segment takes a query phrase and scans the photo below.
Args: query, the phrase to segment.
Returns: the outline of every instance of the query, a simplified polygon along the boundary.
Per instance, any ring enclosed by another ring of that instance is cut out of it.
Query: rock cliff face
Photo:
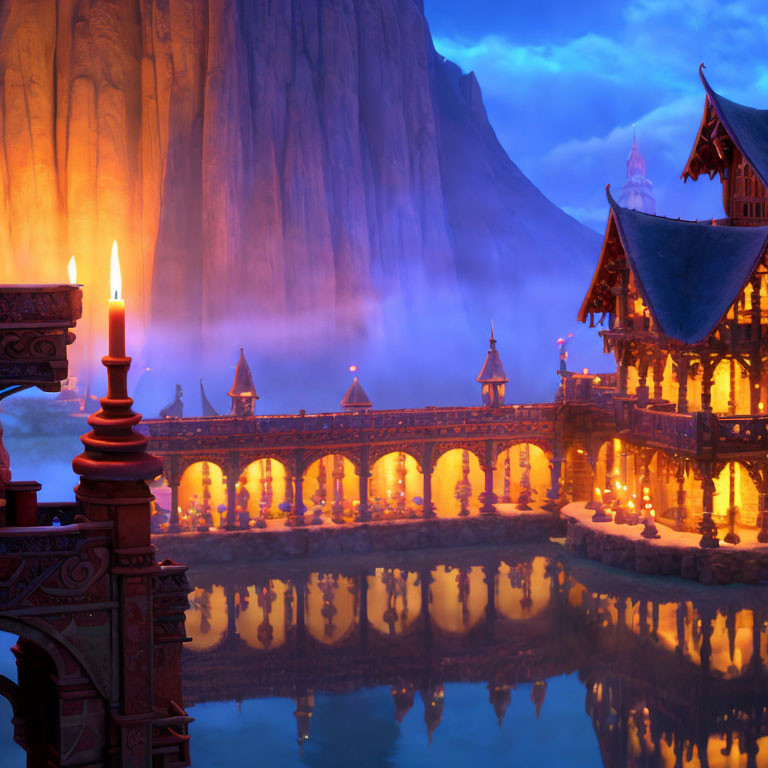
[[[63,281],[70,252],[78,257],[79,280],[87,285],[85,315],[96,328],[103,327],[111,239],[120,241],[126,296],[135,319],[182,322],[190,328],[219,320],[300,317],[310,312],[343,333],[360,331],[372,307],[388,292],[414,293],[425,284],[456,298],[466,285],[482,292],[489,284],[512,290],[525,269],[552,271],[565,260],[583,266],[599,245],[598,237],[556,208],[523,176],[498,143],[485,114],[477,81],[435,53],[419,0],[0,0],[0,265],[4,281]]]

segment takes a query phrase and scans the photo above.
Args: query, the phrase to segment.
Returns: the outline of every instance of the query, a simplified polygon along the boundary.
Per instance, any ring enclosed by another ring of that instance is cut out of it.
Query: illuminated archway
[[[435,465],[432,477],[432,497],[435,508],[435,512],[438,517],[455,517],[461,514],[477,513],[480,505],[477,497],[484,491],[484,473],[481,468],[477,457],[471,450],[453,449],[441,454]]]
[[[293,587],[290,582],[270,579],[264,583],[248,587],[244,594],[239,594],[239,610],[236,616],[235,623],[237,633],[250,647],[262,650],[272,650],[282,646],[290,629],[295,623],[294,613],[295,595]]]
[[[359,606],[359,589],[354,579],[333,574],[321,574],[314,572],[310,577],[307,586],[305,615],[307,628],[312,637],[324,644],[331,645],[338,643],[353,633],[357,626]]]
[[[368,575],[368,622],[376,630],[385,636],[401,636],[407,634],[419,617],[421,610],[421,591],[417,573],[399,569],[377,568],[373,575]]]
[[[228,615],[225,591],[222,586],[213,586],[209,589],[197,587],[190,595],[190,606],[186,613],[186,631],[191,639],[189,646],[190,650],[201,651],[208,650],[218,645],[225,637],[227,630]]]
[[[359,496],[359,479],[356,473],[354,464],[347,458],[339,454],[329,454],[313,462],[305,471],[303,483],[303,496],[305,504],[310,510],[319,504],[329,516],[335,509],[346,519],[350,520],[354,518]]]
[[[226,481],[222,469],[214,462],[200,461],[189,465],[182,475],[179,487],[179,518],[182,529],[222,525],[220,507],[226,508]]]
[[[497,458],[494,473],[494,490],[501,504],[509,503],[516,507],[527,502],[529,506],[541,505],[546,502],[551,483],[550,459],[541,447],[531,443],[516,443],[501,451]]]
[[[416,460],[409,454],[402,452],[392,452],[378,459],[372,467],[369,485],[369,507],[374,517],[386,517],[409,516],[418,508],[423,492],[423,478]]]
[[[482,568],[477,566],[468,569],[450,568],[440,568],[431,572],[432,582],[430,586],[430,615],[432,622],[444,632],[454,634],[464,634],[472,629],[484,615],[487,602],[487,589]]]
[[[735,414],[749,414],[751,410],[750,383],[748,370],[738,361],[732,358],[720,361],[714,370],[711,391],[711,406],[714,413],[723,414],[729,413],[731,409],[731,390],[733,387],[733,402]]]
[[[247,511],[249,517],[253,519],[258,517],[263,506],[265,519],[285,517],[287,513],[280,509],[281,505],[290,505],[293,497],[292,479],[284,466],[279,460],[269,457],[264,457],[251,462],[239,476],[235,491],[236,507]]]
[[[739,462],[729,462],[723,469],[718,477],[714,479],[715,491],[713,510],[714,517],[719,524],[727,524],[728,510],[732,503],[737,510],[736,521],[741,525],[753,527],[757,525],[758,511],[758,491],[752,479],[746,469]]]

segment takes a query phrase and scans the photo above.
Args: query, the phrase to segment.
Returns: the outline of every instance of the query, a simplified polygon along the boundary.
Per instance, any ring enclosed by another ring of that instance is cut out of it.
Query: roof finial
[[[637,124],[633,123],[633,148],[637,148],[636,131],[636,125]]]
[[[494,328],[493,321],[491,318],[491,332],[490,343],[491,349],[495,348],[496,341],[494,333]]]

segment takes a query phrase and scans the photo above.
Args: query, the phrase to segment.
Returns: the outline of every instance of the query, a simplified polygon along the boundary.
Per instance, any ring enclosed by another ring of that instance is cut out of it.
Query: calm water
[[[350,561],[246,568],[192,569],[185,674],[185,702],[195,721],[191,727],[193,766],[580,766],[768,766],[768,683],[764,670],[768,663],[767,588],[706,588],[677,581],[643,580],[564,557],[553,544],[535,548],[479,549]],[[10,740],[10,724],[0,731],[0,765],[23,766],[25,758]],[[4,647],[0,672],[15,678],[9,653]],[[10,710],[0,698],[0,720],[9,723]]]

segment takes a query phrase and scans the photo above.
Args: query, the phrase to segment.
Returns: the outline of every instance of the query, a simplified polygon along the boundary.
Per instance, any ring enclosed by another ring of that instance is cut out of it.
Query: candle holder
[[[592,521],[598,523],[611,522],[613,519],[610,514],[606,512],[601,502],[597,502],[594,508],[594,513],[592,516]]]
[[[654,518],[651,516],[646,516],[643,521],[644,525],[643,531],[641,532],[641,536],[648,539],[659,539],[660,535],[655,524]]]
[[[614,515],[614,523],[618,525],[622,525],[627,523],[627,511],[622,505],[619,499],[616,499],[612,506],[612,508]]]
[[[127,376],[131,361],[131,357],[113,357],[108,355],[101,359],[107,370],[108,390],[106,397],[100,399],[101,409],[88,417],[87,422],[92,430],[80,438],[85,450],[73,460],[73,470],[85,480],[96,481],[137,482],[155,478],[163,472],[162,460],[146,452],[148,438],[134,429],[141,421],[141,415],[132,411],[133,400],[127,394]]]

